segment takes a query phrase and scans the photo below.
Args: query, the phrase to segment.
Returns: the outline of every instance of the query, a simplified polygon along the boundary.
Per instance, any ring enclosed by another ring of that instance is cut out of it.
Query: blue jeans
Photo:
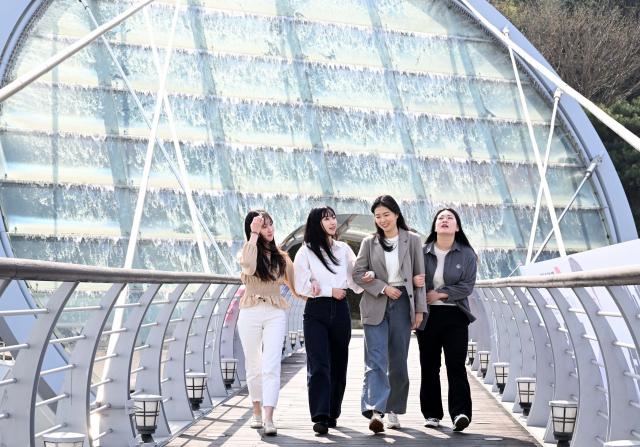
[[[339,418],[346,385],[349,350],[349,344],[351,337],[351,317],[347,298],[340,300],[330,297],[308,298],[305,308],[303,319],[307,360],[307,378],[309,405],[311,416],[313,422]]]
[[[407,362],[412,327],[410,302],[405,287],[398,287],[403,293],[396,301],[387,297],[387,306],[382,322],[377,325],[364,324],[365,356],[365,375],[361,403],[361,410],[364,417],[371,418],[374,409],[383,414],[387,412],[392,412],[405,415],[409,389],[409,380]]]

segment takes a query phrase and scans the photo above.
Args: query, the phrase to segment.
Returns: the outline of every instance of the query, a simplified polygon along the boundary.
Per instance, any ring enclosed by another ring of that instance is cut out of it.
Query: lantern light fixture
[[[519,404],[523,410],[523,416],[528,417],[530,409],[532,405],[535,393],[536,383],[536,378],[522,377],[520,378],[516,378],[517,390],[518,390]]]
[[[85,441],[86,435],[78,433],[68,432],[54,432],[43,435],[44,447],[82,447]]]
[[[230,388],[235,381],[235,377],[237,370],[238,359],[226,358],[228,359],[221,359],[221,368],[224,382],[226,387]]]
[[[134,419],[137,431],[141,435],[141,439],[144,444],[150,443],[153,444],[154,442],[152,435],[156,430],[162,396],[147,394],[138,394],[131,397],[134,403]]]
[[[480,351],[478,353],[480,361],[480,371],[483,375],[484,378],[485,376],[488,368],[490,356],[490,351]]]
[[[301,347],[304,347],[304,342],[305,340],[304,335],[304,331],[302,330],[298,330],[298,339],[300,343]]]
[[[558,440],[557,447],[570,447],[570,442],[572,438],[576,423],[578,402],[574,401],[565,401],[560,400],[556,401],[550,401],[553,433],[556,440]]]
[[[295,331],[290,331],[289,334],[289,340],[293,351],[294,348],[295,350],[295,346],[297,342],[298,333]]]
[[[284,355],[286,350],[287,335],[285,335],[283,340],[282,355]]]
[[[206,373],[191,372],[185,374],[187,393],[193,411],[200,411],[200,404],[203,402],[206,385],[207,375]]]
[[[500,394],[503,394],[505,386],[506,386],[507,380],[509,373],[509,363],[503,362],[499,362],[493,364],[495,374],[496,384],[499,389]]]
[[[477,342],[470,341],[468,344],[468,365],[472,365],[475,359],[477,351]]]

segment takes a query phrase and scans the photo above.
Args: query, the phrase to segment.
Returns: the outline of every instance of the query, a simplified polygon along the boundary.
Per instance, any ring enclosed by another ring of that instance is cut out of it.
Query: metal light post
[[[507,380],[509,373],[509,363],[503,362],[495,363],[493,365],[495,373],[496,383],[499,389],[499,394],[503,394],[505,386],[506,386]]]
[[[480,351],[478,353],[480,360],[480,370],[484,378],[486,375],[489,363],[490,353],[491,355],[490,351]]]
[[[528,417],[533,401],[535,393],[536,385],[536,378],[526,378],[517,378],[516,380],[518,392],[519,404],[523,410],[523,416]]]
[[[298,330],[298,337],[301,347],[304,347],[305,338],[304,335],[304,331],[302,330]]]
[[[44,443],[44,447],[81,447],[83,446],[86,435],[77,433],[65,432],[53,432],[43,436]]]
[[[200,405],[203,401],[206,381],[209,376],[205,373],[188,373],[185,375],[188,397],[193,411],[200,411]]]
[[[297,341],[298,333],[294,331],[290,331],[289,334],[289,339],[292,350],[294,350]]]
[[[562,400],[549,402],[552,412],[552,424],[554,437],[558,442],[557,447],[570,447],[570,442],[573,436],[573,434],[577,417],[577,411],[578,403],[574,401],[563,401]]]

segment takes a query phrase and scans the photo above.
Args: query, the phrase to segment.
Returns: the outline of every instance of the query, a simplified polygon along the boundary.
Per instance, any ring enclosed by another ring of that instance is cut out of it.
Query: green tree
[[[640,234],[640,152],[627,143],[594,116],[587,112],[589,117],[605,146],[618,174],[630,205],[638,233]],[[636,135],[640,137],[640,97],[630,102],[620,101],[608,108],[601,106],[609,115]]]

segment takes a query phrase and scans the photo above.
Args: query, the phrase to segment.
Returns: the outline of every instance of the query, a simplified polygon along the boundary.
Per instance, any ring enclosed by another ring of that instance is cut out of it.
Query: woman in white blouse
[[[356,258],[352,250],[347,244],[336,240],[337,222],[334,210],[327,206],[317,206],[309,213],[304,236],[304,242],[295,258],[295,288],[300,295],[308,297],[304,312],[304,330],[307,358],[309,407],[314,431],[320,434],[326,434],[329,428],[335,427],[341,412],[341,405],[345,390],[351,328],[351,318],[346,289],[350,288],[359,294],[363,290],[353,282],[352,273]]]

